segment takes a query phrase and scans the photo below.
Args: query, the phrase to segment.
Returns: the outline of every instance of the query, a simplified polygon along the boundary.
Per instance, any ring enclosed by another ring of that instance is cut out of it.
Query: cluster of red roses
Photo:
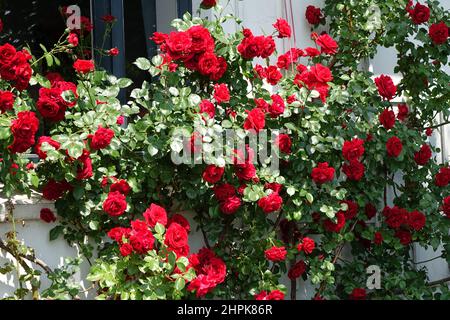
[[[32,58],[29,52],[25,49],[17,51],[15,47],[8,43],[0,46],[0,75],[1,79],[11,82],[16,89],[20,91],[24,90],[28,87],[32,74],[32,70],[29,62]]]
[[[218,285],[225,281],[227,270],[225,263],[210,249],[206,248],[202,248],[197,254],[192,254],[189,258],[190,265],[188,266],[195,269],[197,277],[191,281],[187,288],[188,291],[195,291],[197,297],[202,297],[213,290]]]
[[[430,18],[430,9],[425,5],[418,3],[417,2],[413,8],[413,1],[409,0],[407,5],[406,10],[409,14],[414,24],[418,24],[417,25],[428,22]],[[441,21],[442,22],[432,24],[429,29],[429,35],[434,44],[439,45],[446,43],[449,36],[449,29],[445,22]]]
[[[57,122],[61,121],[65,118],[65,114],[67,107],[74,107],[76,104],[76,100],[78,97],[77,91],[77,87],[74,83],[63,81],[51,81],[51,88],[41,88],[39,91],[39,98],[37,102],[37,109],[43,118],[53,122]],[[71,91],[73,97],[73,101],[67,101],[63,98],[62,94],[67,91]]]
[[[214,81],[218,81],[223,76],[227,69],[227,65],[226,60],[222,57],[218,57],[215,53],[215,42],[208,29],[202,26],[197,25],[190,28],[186,32],[178,31],[167,34],[155,32],[151,39],[160,46],[161,51],[164,53],[163,57],[164,63],[169,65],[170,70],[174,71],[178,67],[171,62],[173,61],[182,61],[188,70],[196,71]]]
[[[143,214],[145,221],[137,219],[131,222],[131,228],[117,227],[112,229],[108,232],[108,236],[119,244],[122,257],[128,256],[134,252],[137,254],[145,254],[155,248],[155,239],[151,229],[154,229],[157,223],[167,227],[164,243],[168,248],[169,251],[175,252],[178,258],[189,254],[188,235],[190,228],[189,222],[182,216],[177,214],[168,219],[165,209],[155,204],[152,204]]]
[[[34,112],[28,111],[22,111],[17,114],[17,118],[12,121],[10,129],[12,133],[13,137],[13,143],[7,148],[13,153],[22,153],[28,150],[35,142],[35,136],[38,130],[39,126],[39,121]]]
[[[364,140],[357,138],[350,141],[345,141],[343,147],[342,152],[343,156],[348,162],[343,165],[343,171],[346,175],[348,179],[353,181],[357,181],[361,180],[364,175],[365,171],[365,166],[360,162],[360,158],[364,155],[365,150],[364,145]]]
[[[113,179],[116,181],[110,186],[108,195],[106,199],[103,204],[103,209],[106,213],[112,217],[116,217],[122,215],[126,210],[128,205],[126,199],[131,190],[129,184],[125,180],[121,180]],[[104,177],[102,183],[102,187],[106,188],[108,184],[108,178]]]
[[[411,243],[412,239],[411,231],[419,231],[423,229],[425,225],[426,221],[426,216],[422,213],[416,210],[409,212],[406,209],[395,206],[393,208],[389,207],[385,207],[382,212],[384,217],[385,217],[385,221],[388,226],[396,231],[395,235],[400,241],[403,245],[407,245]]]

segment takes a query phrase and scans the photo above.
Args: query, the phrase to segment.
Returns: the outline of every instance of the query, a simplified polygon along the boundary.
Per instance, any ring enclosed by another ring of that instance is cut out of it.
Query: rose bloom
[[[79,180],[85,180],[90,178],[93,176],[93,172],[92,161],[90,157],[90,152],[87,150],[83,150],[83,152],[81,156],[77,159],[79,164],[78,163],[79,167],[77,171],[77,177],[75,177]]]
[[[274,262],[282,261],[285,260],[287,253],[285,247],[275,247],[275,246],[271,248],[266,250],[265,252],[265,256],[267,260]]]
[[[109,193],[107,198],[103,204],[103,210],[109,215],[113,217],[116,217],[121,215],[126,211],[127,207],[126,197],[124,195],[117,191]]]
[[[164,243],[171,249],[176,249],[186,247],[188,244],[188,235],[186,229],[177,223],[172,223],[167,229],[165,236],[165,240]]]
[[[342,150],[343,155],[346,160],[350,161],[354,160],[358,160],[363,156],[365,151],[364,144],[364,140],[357,138],[354,139],[350,141],[345,141]]]
[[[415,153],[414,158],[415,162],[419,165],[423,166],[426,165],[431,158],[432,156],[432,151],[429,145],[427,144],[423,144],[421,148],[418,152]]]
[[[394,136],[389,139],[386,144],[386,148],[387,152],[390,157],[398,157],[401,153],[403,149],[403,145],[401,140],[398,137]]]
[[[381,245],[383,241],[383,237],[381,233],[379,232],[375,232],[374,237],[374,241],[373,239],[374,244],[379,245]]]
[[[324,83],[330,82],[334,79],[333,78],[332,74],[329,68],[319,63],[311,67],[310,71],[310,75],[312,75],[317,82]]]
[[[392,100],[395,96],[397,91],[397,87],[395,86],[391,77],[384,75],[382,75],[376,78],[375,79],[375,83],[378,89],[380,96],[388,100]]]
[[[273,192],[271,194],[267,196],[262,198],[258,201],[258,205],[263,211],[263,212],[267,214],[280,210],[283,202],[283,200],[277,193]]]
[[[155,227],[157,223],[159,223],[164,226],[166,226],[168,221],[167,216],[166,210],[163,208],[155,204],[151,204],[149,208],[143,213],[144,218],[146,222],[151,228]]]
[[[118,56],[120,52],[119,53],[119,49],[115,47],[116,48],[112,48],[107,52],[109,56]]]
[[[366,298],[366,290],[363,288],[354,288],[349,297],[350,300],[365,300]]]
[[[93,136],[92,137],[91,144],[90,144],[92,149],[94,150],[98,150],[107,148],[110,144],[112,139],[114,136],[114,131],[110,129],[99,126],[97,130]]]
[[[321,47],[321,52],[327,54],[332,55],[336,54],[338,49],[338,45],[334,39],[327,34],[323,34],[316,39],[316,44]]]
[[[397,117],[400,121],[404,121],[407,117],[409,113],[409,110],[407,105],[405,104],[399,104],[398,107],[398,112]]]
[[[217,185],[213,188],[214,194],[216,198],[220,201],[223,201],[230,197],[235,196],[236,194],[236,190],[234,186],[230,184],[226,183],[225,184]]]
[[[213,103],[208,100],[202,100],[199,106],[200,110],[200,113],[204,113],[208,114],[209,118],[213,119],[215,115],[215,107]]]
[[[279,290],[274,290],[269,293],[265,292],[267,291],[262,291],[258,294],[255,295],[255,300],[284,300],[284,293]]]
[[[285,19],[279,18],[273,26],[278,32],[278,38],[290,38],[291,36],[291,28],[289,24]]]
[[[426,223],[426,217],[423,213],[416,210],[409,213],[408,218],[408,224],[413,230],[418,231],[419,231],[424,228],[424,227]]]
[[[73,47],[77,47],[79,43],[78,35],[74,33],[70,33],[67,40],[68,40],[68,41]]]
[[[345,173],[348,179],[348,180],[355,181],[359,181],[364,177],[365,171],[365,167],[362,163],[357,160],[352,160],[348,163],[343,164],[343,169],[344,175]]]
[[[409,245],[412,241],[412,237],[410,232],[405,230],[399,230],[395,232],[395,237],[399,239],[401,244],[405,245],[405,246]]]
[[[256,177],[256,170],[255,166],[251,163],[247,162],[248,163],[241,164],[237,164],[235,167],[235,173],[236,175],[240,180],[249,181]]]
[[[128,243],[124,243],[124,244],[120,246],[119,250],[122,256],[125,257],[131,255],[133,251],[133,249],[132,245]]]
[[[302,251],[306,253],[304,254],[311,254],[312,252],[315,248],[315,242],[313,239],[306,237],[304,238],[303,238],[302,242],[298,244],[297,249],[300,253]]]
[[[393,128],[395,124],[396,119],[395,114],[392,110],[386,109],[379,115],[379,120],[380,122],[386,130],[389,130]]]
[[[78,73],[85,74],[89,73],[95,70],[95,66],[93,61],[91,60],[85,60],[80,59],[76,60],[73,66],[74,68]]]
[[[306,270],[306,265],[304,261],[302,260],[300,260],[289,270],[288,275],[289,279],[294,280],[298,278],[304,274]]]
[[[319,163],[317,167],[312,170],[311,176],[314,182],[318,184],[322,184],[324,183],[333,181],[335,173],[335,169],[331,167],[328,166],[330,165],[326,162],[322,163]]]
[[[214,98],[218,104],[225,102],[225,103],[230,101],[230,94],[228,88],[226,84],[216,84],[214,88]]]
[[[202,0],[201,4],[200,4],[203,9],[209,9],[217,5],[217,0]]]
[[[348,208],[347,210],[343,212],[346,219],[346,220],[350,220],[356,217],[358,213],[359,208],[358,204],[353,201],[349,200],[345,200],[340,202],[341,204],[343,203],[347,204]],[[340,212],[342,212],[341,210]]]
[[[414,9],[409,12],[410,15],[414,24],[419,24],[424,23],[428,21],[430,17],[430,9],[426,6],[419,3],[417,3],[414,8]]]
[[[442,210],[447,217],[450,218],[450,196],[447,196],[443,201]]]
[[[337,214],[336,212],[336,218],[337,222],[335,223],[333,220],[329,219],[325,220],[324,223],[324,227],[327,231],[332,232],[339,233],[345,225],[346,222],[344,214],[342,212],[338,212]]]
[[[227,198],[220,203],[220,208],[221,212],[227,215],[231,215],[237,212],[239,208],[240,208],[242,203],[241,199],[238,196],[234,195]]]
[[[284,113],[285,109],[285,103],[282,97],[277,94],[275,94],[271,96],[272,102],[273,103],[269,105],[269,112],[271,116],[271,118],[275,118]]]
[[[44,200],[45,199],[51,201],[55,201],[61,198],[64,193],[65,192],[69,189],[67,184],[63,182],[58,182],[51,178],[43,188],[42,192]]]
[[[320,8],[318,8],[312,5],[309,5],[306,10],[305,15],[306,18],[309,24],[316,25],[320,23],[323,18],[323,15]]]
[[[429,29],[429,35],[434,44],[438,45],[446,43],[449,36],[449,32],[448,27],[445,23],[441,21],[440,23],[432,24]]]
[[[112,192],[117,191],[127,196],[131,190],[131,189],[127,181],[125,180],[120,180],[111,185],[110,190]]]
[[[276,85],[283,76],[276,66],[268,66],[270,67],[266,68],[266,78],[269,84],[274,85]]]
[[[111,15],[106,15],[101,18],[103,22],[108,23],[113,23],[117,20],[115,16]]]
[[[377,211],[376,207],[372,204],[371,203],[367,203],[365,206],[365,213],[368,219],[371,219],[376,216],[377,212]]]
[[[190,232],[191,228],[189,221],[183,216],[179,214],[174,214],[170,219],[167,224],[169,227],[172,223],[176,223],[183,227],[186,231],[188,233]]]
[[[168,39],[168,35],[164,33],[158,32],[154,32],[152,37],[150,39],[154,41],[157,45],[160,45],[164,43]]]
[[[0,113],[4,113],[13,109],[14,104],[15,100],[15,97],[13,93],[9,91],[0,91]]]
[[[383,210],[383,214],[385,217],[386,224],[391,228],[393,229],[397,229],[404,225],[408,222],[408,216],[409,214],[407,210],[403,208],[396,206],[392,207],[394,208],[386,207]]]
[[[291,154],[292,150],[291,151],[292,146],[292,142],[288,134],[279,134],[275,140],[275,144],[279,149],[282,153],[289,154]]]
[[[56,220],[56,218],[54,214],[51,210],[47,208],[42,208],[40,212],[40,219],[46,222],[47,223],[55,222]]]
[[[211,184],[214,184],[220,181],[224,173],[225,169],[226,168],[220,167],[218,167],[214,165],[208,165],[203,173],[203,179],[207,182]]]
[[[450,168],[448,167],[444,167],[439,169],[441,170],[436,174],[435,179],[435,185],[439,187],[446,187],[450,182]]]

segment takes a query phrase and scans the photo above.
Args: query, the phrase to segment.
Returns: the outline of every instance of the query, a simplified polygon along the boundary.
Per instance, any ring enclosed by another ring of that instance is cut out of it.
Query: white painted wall
[[[294,26],[296,39],[295,43],[277,39],[279,47],[286,51],[294,45],[301,48],[313,45],[310,36],[311,29],[303,17],[307,5],[312,4],[318,6],[323,4],[323,0],[310,0],[306,1],[294,0],[230,0],[230,4],[227,8],[228,12],[234,13],[244,21],[243,25],[261,34],[273,30],[272,25],[278,17],[284,17]],[[34,247],[37,256],[48,263],[51,268],[60,266],[64,257],[76,255],[77,249],[71,247],[62,239],[53,242],[49,242],[49,230],[55,225],[44,223],[38,219],[41,207],[52,207],[51,203],[43,202],[37,194],[31,200],[24,197],[16,197],[15,202],[16,206],[15,215],[16,220],[23,220],[24,224],[17,222],[16,227],[18,238],[30,246]],[[370,62],[376,74],[393,74],[393,68],[395,64],[395,51],[388,49],[380,48],[379,54]],[[168,22],[176,13],[175,0],[158,0],[157,5],[161,12],[158,16],[158,28],[162,31],[168,32]],[[441,259],[424,265],[429,269],[432,281],[449,275],[449,269],[447,263]],[[0,297],[4,297],[13,292],[17,282],[14,274],[7,277],[0,275]],[[3,216],[5,212],[4,203],[0,195],[0,236],[12,229],[12,224],[4,222]],[[450,126],[447,126],[441,133],[446,139],[441,158],[450,159]],[[303,299],[309,298],[312,290],[310,284],[301,281],[298,285],[298,298]],[[416,261],[424,261],[440,254],[435,253],[416,247]],[[203,246],[202,236],[198,233],[190,238],[192,253],[196,251]],[[75,281],[84,279],[90,267],[85,263],[80,274],[77,275]],[[235,32],[237,28],[236,24],[230,23],[225,27],[228,32]],[[437,134],[433,139],[437,145],[441,145],[441,135]],[[193,0],[194,13],[202,0]],[[450,0],[440,0],[446,8],[450,9]],[[292,4],[293,21],[290,15],[290,3]],[[0,264],[6,257],[0,255]],[[90,283],[85,283],[83,287],[88,288]],[[284,283],[288,286],[288,281],[284,278]],[[189,220],[193,223],[191,214]],[[221,0],[223,4],[227,0]],[[48,282],[44,280],[44,286]]]

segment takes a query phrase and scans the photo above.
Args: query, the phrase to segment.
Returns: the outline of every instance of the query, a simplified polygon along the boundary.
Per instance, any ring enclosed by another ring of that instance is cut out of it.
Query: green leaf
[[[178,291],[180,291],[184,289],[185,285],[185,280],[182,278],[178,278],[175,282],[175,289]]]
[[[64,227],[62,226],[57,226],[50,230],[50,241],[52,241],[56,240],[59,236],[63,234],[64,230]]]
[[[130,79],[126,78],[122,78],[118,80],[117,84],[121,89],[129,87],[134,82]]]
[[[134,64],[140,69],[145,71],[149,70],[151,66],[151,62],[148,59],[144,58],[140,57],[142,58],[138,58]]]

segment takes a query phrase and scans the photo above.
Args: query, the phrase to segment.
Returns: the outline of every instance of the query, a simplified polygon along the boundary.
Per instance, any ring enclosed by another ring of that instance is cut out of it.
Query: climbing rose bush
[[[420,246],[437,250],[441,258],[449,260],[449,202],[450,164],[438,162],[436,155],[440,150],[429,138],[449,121],[448,102],[450,77],[443,69],[448,66],[450,14],[433,1],[422,3],[403,1],[377,1],[373,12],[373,2],[326,1],[323,8],[308,7],[303,16],[312,27],[311,42],[281,53],[278,38],[290,38],[294,31],[286,20],[277,19],[269,31],[250,30],[241,20],[223,13],[220,1],[202,1],[202,8],[215,10],[218,19],[209,21],[186,14],[172,23],[175,30],[168,34],[157,32],[151,36],[160,51],[153,59],[140,58],[134,63],[149,79],[133,91],[126,105],[117,100],[120,89],[130,86],[132,81],[107,75],[88,60],[73,56],[77,83],[41,83],[36,107],[24,90],[11,93],[25,96],[11,105],[11,94],[2,97],[3,148],[4,157],[2,174],[12,187],[27,186],[25,176],[49,200],[54,200],[59,218],[50,238],[64,237],[69,243],[79,245],[84,256],[95,261],[88,279],[95,283],[98,299],[161,299],[204,298],[275,300],[297,297],[297,290],[311,283],[310,299],[449,299],[449,291],[444,281],[429,284],[426,269],[415,265],[410,253]],[[403,75],[400,81],[386,74],[375,75],[361,66],[376,54],[378,46],[393,47],[398,51],[397,67],[391,71]],[[382,285],[380,290],[366,289],[366,266],[380,266]],[[29,171],[16,154],[34,146],[41,160]],[[240,145],[225,145],[225,153],[213,153],[230,130],[244,142]],[[49,135],[36,141],[36,116],[50,125]],[[187,239],[196,232],[204,243],[193,251]],[[230,20],[240,25],[236,33],[226,34],[222,26]],[[21,80],[3,80],[5,92]],[[186,151],[194,151],[188,161],[177,162]],[[269,131],[268,141],[250,142]],[[21,105],[28,106],[25,114],[20,114]],[[11,168],[13,156],[19,163]]]

